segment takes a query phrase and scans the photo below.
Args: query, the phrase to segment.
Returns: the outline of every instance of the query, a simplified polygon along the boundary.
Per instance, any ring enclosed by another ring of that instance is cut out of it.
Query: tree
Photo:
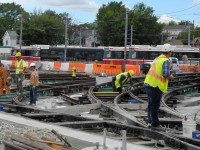
[[[178,24],[174,21],[172,19],[168,24],[169,26],[173,26]]]
[[[111,2],[107,5],[103,4],[100,8],[97,15],[97,21],[96,19],[98,35],[102,45],[108,46],[109,45],[118,46],[122,46],[124,42],[124,34],[123,36],[124,31],[125,21],[124,22],[126,8],[125,7],[122,3],[123,2]]]
[[[124,42],[125,20],[125,15],[126,9],[122,2],[111,2],[107,4],[109,5],[104,5],[99,9],[96,22],[97,22],[97,29],[99,34],[99,38],[104,45],[123,46],[124,46]],[[162,29],[163,25],[159,23],[157,23],[158,18],[157,17],[153,15],[154,10],[150,7],[146,7],[143,3],[138,3],[140,4],[135,5],[132,10],[128,10],[128,14],[129,18],[128,22],[129,26],[129,32],[130,30],[130,25],[133,25],[134,30],[133,39],[133,44],[160,44],[161,34]],[[130,38],[130,34],[129,33],[128,38],[129,40]]]
[[[177,39],[181,40],[183,43],[183,44],[187,45],[188,43],[188,32],[186,31],[187,32],[183,32],[178,35]],[[190,31],[190,35],[191,39],[190,38],[191,42],[193,38],[200,37],[200,27],[199,27],[195,28],[195,29]]]
[[[153,14],[154,10],[150,7],[145,6],[145,4],[143,3],[139,3],[134,6],[132,11],[130,11],[129,15],[130,21],[129,19],[129,24],[132,24],[135,30],[133,35],[134,37],[133,44],[139,44],[143,45],[146,44],[153,45],[160,44],[161,34],[162,29],[163,25],[157,22],[158,18]]]
[[[28,15],[26,11],[20,6],[22,5],[18,5],[14,3],[4,3],[0,5],[0,38],[2,38],[6,30],[9,30],[14,29],[20,20],[19,21],[19,17],[22,13],[22,15]],[[2,42],[0,39],[0,43]]]

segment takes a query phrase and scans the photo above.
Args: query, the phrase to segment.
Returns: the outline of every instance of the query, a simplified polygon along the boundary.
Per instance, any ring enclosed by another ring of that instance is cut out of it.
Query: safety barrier
[[[11,69],[14,69],[15,67],[15,62],[17,61],[13,60],[12,59],[10,66]]]
[[[92,74],[100,75],[101,73],[105,73],[105,64],[93,64],[93,67]]]
[[[123,71],[120,69],[122,69],[121,65],[105,65],[105,73],[108,75],[115,76],[120,73]]]
[[[77,72],[85,72],[85,68],[86,64],[80,63],[69,63],[69,66],[68,71],[72,71],[72,68],[75,67]]]
[[[129,70],[133,70],[134,71],[134,75],[139,76],[140,74],[140,66],[138,65],[126,65],[125,71],[128,72]]]
[[[179,69],[183,72],[200,72],[200,66],[179,66]]]
[[[59,61],[55,61],[54,64],[53,70],[60,70],[61,66],[61,62]]]

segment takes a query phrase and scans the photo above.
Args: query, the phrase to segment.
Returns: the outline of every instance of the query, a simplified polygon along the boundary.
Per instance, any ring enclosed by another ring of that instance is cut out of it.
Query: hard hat
[[[19,52],[17,52],[15,56],[17,57],[21,56],[21,53]]]
[[[132,78],[133,74],[134,76],[134,71],[133,70],[129,70],[128,72]]]
[[[162,48],[163,51],[167,52],[171,52],[172,50],[172,46],[169,44],[164,44]]]
[[[31,63],[30,66],[31,67],[36,67],[36,64],[35,63]]]

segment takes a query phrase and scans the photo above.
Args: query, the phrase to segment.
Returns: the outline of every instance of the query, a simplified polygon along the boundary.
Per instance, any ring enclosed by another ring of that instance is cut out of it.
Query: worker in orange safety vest
[[[30,105],[36,106],[34,105],[36,105],[37,91],[37,87],[39,84],[39,78],[38,71],[36,69],[36,65],[35,63],[31,63],[30,66],[31,71],[30,82]]]
[[[3,94],[3,90],[6,84],[6,72],[4,68],[2,63],[1,62],[0,60],[0,96],[4,95]]]

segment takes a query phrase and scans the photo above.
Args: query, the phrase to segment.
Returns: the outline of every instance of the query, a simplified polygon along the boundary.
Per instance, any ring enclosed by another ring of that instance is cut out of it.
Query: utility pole
[[[80,42],[80,45],[78,46],[82,47],[82,41],[81,43],[82,38],[81,35],[82,37],[81,32],[82,31],[80,27],[80,40],[79,38]]]
[[[163,45],[163,33],[161,33],[161,45]]]
[[[133,37],[132,39],[133,33],[132,35],[133,29],[133,25],[131,25],[131,42],[130,46],[132,46],[132,45]]]
[[[127,36],[128,22],[128,10],[126,7],[126,12],[125,25],[125,35],[124,48],[125,46],[124,51],[124,66],[123,71],[125,71],[126,63],[126,56],[127,42]]]
[[[22,41],[22,37],[23,25],[23,18],[21,14],[21,19],[20,32],[20,51],[21,53]]]
[[[95,28],[93,31],[93,47],[95,47]]]
[[[68,38],[67,32],[68,28],[68,25],[67,27],[68,21],[67,22],[68,16],[68,15],[67,13],[65,20],[65,45],[64,58],[64,62],[66,62],[67,48],[68,40],[67,42]]]
[[[188,27],[188,48],[190,45],[190,24]]]

